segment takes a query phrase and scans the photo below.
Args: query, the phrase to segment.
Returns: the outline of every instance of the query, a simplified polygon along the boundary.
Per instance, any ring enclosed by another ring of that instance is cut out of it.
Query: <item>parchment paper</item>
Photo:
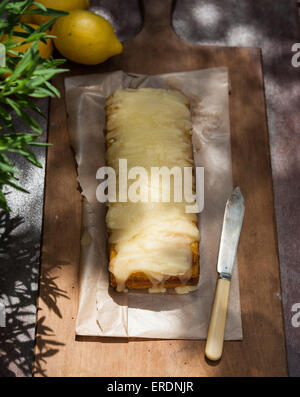
[[[102,74],[78,76],[65,79],[68,126],[72,145],[75,151],[78,168],[78,180],[84,197],[83,206],[81,252],[80,291],[76,328],[76,335],[88,335],[176,339],[206,339],[210,314],[214,296],[217,278],[216,268],[223,215],[226,201],[232,190],[232,179],[228,95],[228,75],[226,67],[209,69],[150,76],[125,73],[121,71]],[[200,279],[197,290],[187,295],[132,293],[118,293],[109,287],[108,272],[107,234],[105,224],[106,205],[96,201],[96,189],[100,181],[96,181],[96,170],[105,164],[104,128],[105,124],[105,99],[118,88],[132,88],[145,87],[168,88],[181,90],[190,99],[193,125],[193,141],[195,164],[205,168],[205,199],[204,209],[199,218],[199,227],[201,235],[200,248]],[[231,286],[228,314],[224,339],[231,340],[241,340],[242,335],[238,275],[237,265],[235,266]]]

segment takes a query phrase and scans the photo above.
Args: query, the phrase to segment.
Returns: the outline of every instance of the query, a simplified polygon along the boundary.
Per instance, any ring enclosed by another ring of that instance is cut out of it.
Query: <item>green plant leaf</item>
[[[42,132],[40,125],[32,115],[32,111],[36,114],[45,117],[32,98],[39,98],[59,96],[59,91],[49,82],[53,77],[68,70],[59,67],[66,61],[62,59],[42,59],[39,53],[38,46],[40,41],[44,42],[53,36],[47,31],[57,18],[69,14],[58,10],[48,9],[43,5],[32,0],[17,1],[1,0],[0,5],[0,41],[6,35],[5,41],[1,41],[6,46],[6,67],[0,67],[0,192],[0,207],[9,212],[9,210],[3,189],[5,185],[21,191],[27,193],[26,189],[18,185],[16,175],[20,172],[15,165],[11,163],[9,153],[15,153],[38,167],[43,167],[32,150],[33,146],[50,146],[50,144],[37,141]],[[39,14],[52,17],[36,29],[29,25],[20,21],[21,15]],[[14,124],[16,118],[22,119],[31,132],[16,132]],[[30,48],[23,53],[18,50],[19,45],[31,43]],[[15,29],[16,25],[20,26],[24,31],[18,33]],[[22,38],[18,41],[15,37]],[[32,10],[31,6],[37,7]]]
[[[10,207],[9,209],[5,196],[2,191],[3,184],[2,187],[0,184],[0,206],[4,211],[8,213],[10,211]]]

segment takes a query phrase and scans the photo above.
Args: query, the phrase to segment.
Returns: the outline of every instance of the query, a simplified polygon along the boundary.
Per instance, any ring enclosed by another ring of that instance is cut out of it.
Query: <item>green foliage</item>
[[[45,59],[40,56],[38,48],[39,41],[44,41],[51,36],[47,32],[57,17],[67,15],[67,13],[46,8],[41,4],[32,0],[19,1],[3,0],[0,3],[0,39],[6,48],[6,67],[0,67],[0,207],[6,211],[10,211],[2,188],[7,185],[24,192],[28,192],[17,184],[17,176],[19,172],[8,157],[7,153],[16,153],[29,161],[36,166],[42,167],[30,147],[45,144],[36,142],[42,132],[41,127],[29,113],[43,114],[34,102],[32,98],[41,98],[59,96],[58,90],[51,84],[50,79],[60,73],[68,71],[58,67],[66,61],[62,59]],[[48,21],[44,23],[36,29],[29,25],[20,21],[22,15],[37,13],[53,17]],[[22,118],[29,131],[17,132],[14,123],[15,118]],[[25,53],[18,52],[16,47],[26,43],[32,43]],[[13,30],[18,24],[25,32],[17,32]],[[21,42],[11,38],[17,36],[23,38]],[[34,4],[37,8],[32,10],[28,9]]]

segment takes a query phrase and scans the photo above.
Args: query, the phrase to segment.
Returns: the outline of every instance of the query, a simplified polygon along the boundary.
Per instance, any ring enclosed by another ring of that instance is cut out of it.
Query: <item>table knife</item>
[[[205,354],[208,359],[215,361],[220,359],[222,355],[226,320],[231,278],[234,264],[245,211],[243,194],[238,186],[233,191],[226,204],[220,243],[217,268],[219,275],[210,321],[205,351]]]

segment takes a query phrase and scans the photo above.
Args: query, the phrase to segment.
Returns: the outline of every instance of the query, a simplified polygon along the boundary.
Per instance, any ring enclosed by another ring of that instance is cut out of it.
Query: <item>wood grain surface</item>
[[[238,253],[243,333],[243,342],[225,342],[222,360],[216,364],[209,363],[204,357],[205,341],[171,340],[143,340],[91,337],[75,337],[75,321],[77,309],[81,213],[81,196],[77,185],[75,160],[68,141],[67,118],[64,101],[63,77],[56,79],[56,85],[62,93],[62,99],[52,99],[49,117],[49,142],[54,145],[48,149],[43,232],[43,240],[34,370],[36,376],[287,376],[287,370],[280,291],[280,283],[273,201],[273,195],[263,81],[260,50],[255,48],[205,47],[190,44],[179,39],[170,27],[171,1],[150,0],[144,2],[145,20],[144,28],[135,38],[124,43],[124,53],[97,67],[88,67],[72,64],[70,75],[120,70],[128,72],[152,74],[221,66],[228,67],[231,85],[230,114],[233,172],[234,184],[240,186],[245,197],[246,213]]]

